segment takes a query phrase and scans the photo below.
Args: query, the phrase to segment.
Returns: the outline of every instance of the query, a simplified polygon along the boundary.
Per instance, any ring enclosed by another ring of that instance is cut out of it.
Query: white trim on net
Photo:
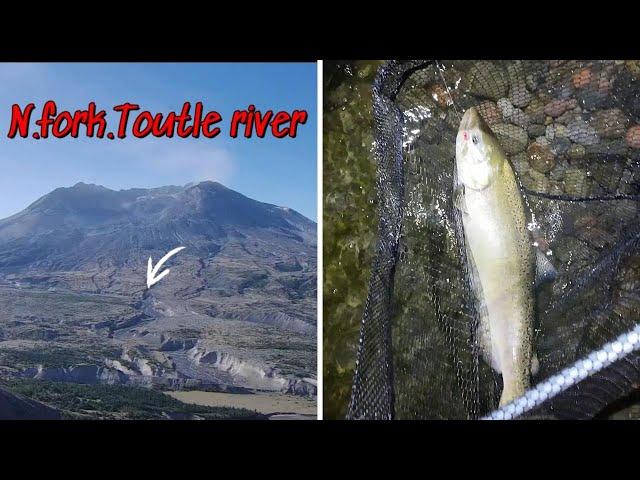
[[[606,344],[600,349],[591,353],[585,358],[580,360],[532,388],[523,395],[501,408],[482,418],[484,420],[510,420],[538,406],[548,399],[565,390],[622,358],[634,351],[640,349],[640,324],[628,332],[621,335],[613,341]]]

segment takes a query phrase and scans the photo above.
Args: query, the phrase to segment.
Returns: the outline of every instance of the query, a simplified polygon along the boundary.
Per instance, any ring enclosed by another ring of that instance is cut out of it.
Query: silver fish
[[[530,385],[531,372],[538,369],[532,345],[536,272],[536,263],[552,277],[554,271],[549,261],[533,245],[527,226],[524,202],[511,166],[497,140],[473,106],[466,111],[461,121],[456,141],[456,183],[454,191],[454,203],[461,212],[466,251],[471,273],[471,284],[476,300],[480,319],[478,336],[483,357],[502,376],[504,385],[500,401],[501,406],[522,395]]]

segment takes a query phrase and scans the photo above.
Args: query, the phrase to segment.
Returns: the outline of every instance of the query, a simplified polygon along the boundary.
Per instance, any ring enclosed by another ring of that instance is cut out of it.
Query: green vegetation
[[[238,293],[243,294],[246,289],[259,289],[264,287],[268,283],[269,279],[269,274],[262,272],[251,272],[247,278],[241,282],[238,288]]]
[[[0,365],[9,366],[13,368],[24,368],[42,365],[52,368],[65,367],[89,363],[93,360],[102,361],[105,357],[116,358],[120,355],[119,350],[97,345],[91,346],[87,346],[87,351],[83,351],[62,347],[52,345],[48,343],[43,347],[36,347],[32,349],[25,350],[11,349],[0,349]]]
[[[324,418],[344,418],[351,389],[361,319],[375,246],[377,227],[376,204],[376,164],[372,151],[373,139],[373,121],[371,91],[372,82],[380,61],[358,61],[349,63],[339,62],[324,62],[324,167],[323,171],[324,197],[324,294],[323,356],[324,360]]]
[[[189,419],[193,418],[212,419],[265,419],[264,415],[246,409],[223,407],[208,407],[184,403],[156,390],[116,385],[88,385],[13,378],[1,380],[0,384],[14,392],[49,405],[62,411],[64,418],[71,419],[159,419],[168,418]]]

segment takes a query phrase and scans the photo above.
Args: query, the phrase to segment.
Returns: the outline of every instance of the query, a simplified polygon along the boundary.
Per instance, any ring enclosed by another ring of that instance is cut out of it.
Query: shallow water
[[[324,160],[323,164],[324,284],[324,317],[323,332],[325,341],[323,346],[324,370],[324,418],[344,418],[350,393],[363,308],[375,246],[377,222],[376,213],[376,164],[371,152],[373,141],[373,118],[371,108],[371,84],[377,68],[382,63],[368,61],[333,62],[325,61],[324,66]]]

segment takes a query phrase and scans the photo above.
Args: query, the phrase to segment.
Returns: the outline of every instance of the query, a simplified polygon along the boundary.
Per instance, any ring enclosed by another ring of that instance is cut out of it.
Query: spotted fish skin
[[[534,309],[535,253],[527,227],[524,203],[513,170],[496,138],[475,108],[469,108],[463,116],[456,139],[456,183],[453,201],[461,212],[466,251],[471,273],[471,284],[480,316],[478,336],[483,357],[503,378],[503,390],[500,401],[500,407],[523,394],[529,386],[533,359],[532,340]]]

